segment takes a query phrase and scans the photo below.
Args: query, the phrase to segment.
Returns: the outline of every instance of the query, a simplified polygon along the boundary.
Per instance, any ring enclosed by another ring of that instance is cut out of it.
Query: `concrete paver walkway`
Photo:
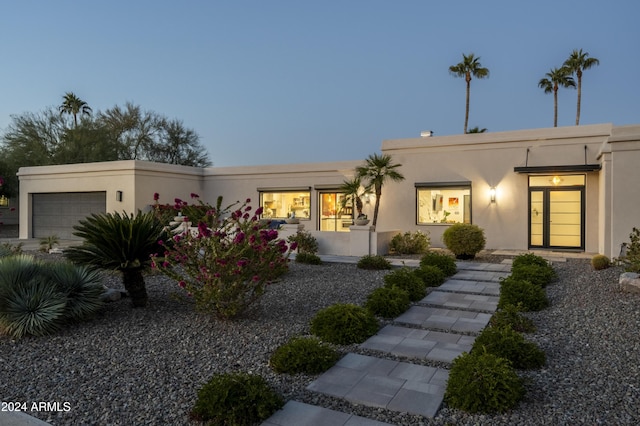
[[[439,363],[451,363],[457,356],[471,349],[476,336],[487,324],[497,306],[499,291],[499,279],[510,274],[511,264],[489,264],[459,261],[457,273],[396,319],[362,344],[360,348],[381,353],[377,356],[349,353],[334,366],[311,383],[306,389],[347,400],[353,403],[433,418],[441,406],[449,372],[447,368],[431,366],[411,362],[412,360],[433,361],[435,366]],[[285,426],[330,424],[318,422],[320,418],[335,416],[335,411],[308,405],[294,405],[295,409],[285,407],[263,424]],[[289,410],[294,410],[295,420],[287,422]],[[363,425],[376,424],[360,418]],[[399,361],[393,357],[401,357],[407,360]]]

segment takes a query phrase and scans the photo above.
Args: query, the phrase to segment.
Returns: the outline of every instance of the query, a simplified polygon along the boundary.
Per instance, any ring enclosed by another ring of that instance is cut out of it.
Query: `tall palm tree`
[[[386,154],[380,155],[376,154],[372,154],[365,160],[365,164],[356,168],[356,176],[363,179],[367,182],[366,188],[369,189],[373,187],[375,191],[376,198],[375,203],[373,220],[372,225],[376,226],[379,209],[382,186],[389,180],[397,182],[404,180],[404,176],[396,170],[402,164],[394,164],[390,155]]]
[[[485,133],[487,130],[487,128],[481,128],[477,126],[473,127],[474,128],[469,129],[468,133]]]
[[[583,52],[582,49],[574,49],[568,59],[564,62],[563,66],[571,70],[572,74],[575,74],[577,78],[577,100],[576,125],[579,125],[581,106],[581,88],[583,71],[595,66],[599,65],[599,60],[596,58],[589,58],[589,52]]]
[[[481,57],[475,57],[473,53],[467,55],[463,54],[463,61],[455,65],[449,66],[449,72],[456,77],[463,77],[466,82],[466,107],[465,112],[464,133],[467,133],[468,120],[469,114],[470,92],[470,83],[472,79],[472,76],[481,79],[489,76],[489,69],[481,66],[479,61]]]
[[[86,115],[91,116],[92,110],[87,103],[79,98],[72,92],[67,92],[63,98],[63,103],[59,107],[60,115],[65,114],[72,115],[74,119],[74,127],[77,127],[78,122],[77,119],[78,114]]]
[[[538,86],[544,90],[544,93],[553,93],[554,97],[554,127],[557,127],[558,104],[557,95],[559,87],[569,88],[571,87],[575,87],[575,82],[571,76],[571,70],[565,67],[561,67],[559,68],[553,68],[550,72],[546,73],[544,78],[539,81]]]

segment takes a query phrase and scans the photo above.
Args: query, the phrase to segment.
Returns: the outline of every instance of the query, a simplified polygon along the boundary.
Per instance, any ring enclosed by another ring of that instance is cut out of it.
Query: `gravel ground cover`
[[[194,311],[192,301],[185,297],[175,283],[160,275],[148,275],[149,307],[135,310],[127,299],[108,304],[97,318],[89,322],[72,326],[53,336],[13,340],[0,335],[0,397],[5,402],[60,402],[61,411],[29,411],[31,415],[56,425],[193,425],[188,416],[199,387],[216,373],[238,371],[260,374],[285,398],[328,407],[399,425],[443,425],[636,424],[640,423],[640,296],[620,292],[617,286],[620,268],[592,271],[587,260],[570,259],[565,263],[555,264],[560,280],[546,288],[553,305],[543,312],[527,314],[536,322],[539,331],[527,336],[547,353],[548,365],[540,370],[524,373],[528,380],[526,399],[510,412],[500,415],[473,415],[442,407],[435,420],[351,404],[342,400],[309,392],[305,388],[316,376],[275,374],[268,365],[269,355],[292,336],[307,334],[309,321],[317,310],[338,302],[362,304],[371,290],[383,285],[384,271],[364,271],[347,264],[301,265],[292,263],[289,273],[269,287],[259,304],[243,317],[233,321],[219,321]],[[119,276],[110,276],[105,279],[109,287],[121,288]],[[343,352],[358,351],[357,346],[339,348]],[[502,259],[481,256],[479,260],[498,261]]]

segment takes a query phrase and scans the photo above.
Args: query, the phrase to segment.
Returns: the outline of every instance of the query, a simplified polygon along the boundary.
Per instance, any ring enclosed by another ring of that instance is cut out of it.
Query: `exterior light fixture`
[[[123,198],[123,192],[121,191],[116,191],[116,201],[121,202]]]
[[[559,176],[555,176],[551,179],[551,183],[555,186],[559,185],[562,181],[562,180]]]
[[[490,190],[489,195],[490,193],[490,201],[491,203],[495,203],[496,201],[496,189],[495,187],[491,187]]]

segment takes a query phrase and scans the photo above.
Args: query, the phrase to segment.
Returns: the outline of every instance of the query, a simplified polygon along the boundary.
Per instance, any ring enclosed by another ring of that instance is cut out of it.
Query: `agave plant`
[[[101,277],[99,272],[82,265],[80,266],[67,262],[49,263],[45,269],[45,273],[56,286],[60,292],[66,296],[67,300],[65,317],[73,321],[82,321],[91,318],[103,305],[101,298],[104,288],[101,282]]]
[[[27,255],[17,255],[0,258],[0,329],[13,337],[18,338],[28,335],[44,335],[52,333],[59,329],[65,317],[66,297],[58,288],[49,281],[43,273],[43,265],[32,257]]]
[[[114,270],[122,272],[123,284],[131,299],[134,307],[145,307],[148,299],[143,273],[150,265],[150,256],[160,251],[159,240],[164,240],[165,226],[154,216],[153,212],[143,213],[138,211],[136,215],[124,213],[118,213],[94,214],[80,221],[79,225],[74,226],[74,235],[84,240],[82,245],[68,248],[64,253],[66,257],[74,263],[86,265],[91,269]]]

